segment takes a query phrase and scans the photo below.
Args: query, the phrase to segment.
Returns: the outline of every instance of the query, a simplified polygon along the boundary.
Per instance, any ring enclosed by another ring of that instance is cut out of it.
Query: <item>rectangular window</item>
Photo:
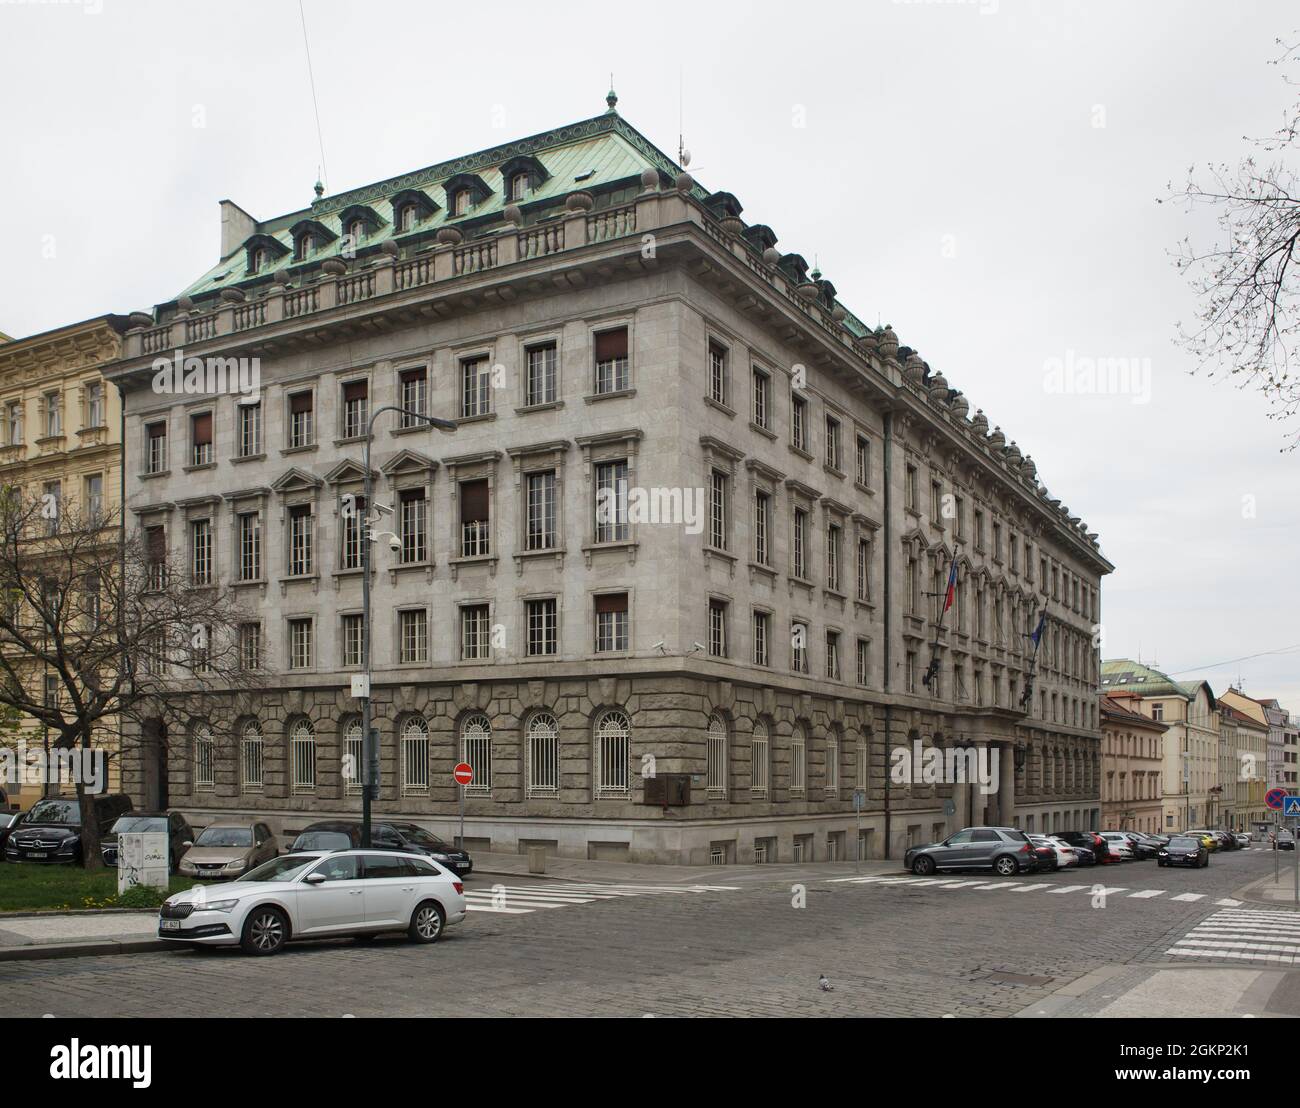
[[[792,396],[791,405],[791,425],[792,445],[800,451],[808,452],[808,427],[807,423],[808,405],[804,398],[797,396]]]
[[[931,481],[931,520],[937,526],[942,526],[943,514],[943,495],[941,481]]]
[[[311,446],[314,441],[314,395],[310,390],[289,395],[289,445],[290,449]]]
[[[6,444],[12,446],[21,445],[23,441],[23,406],[21,401],[12,401],[6,405]]]
[[[868,486],[870,482],[870,442],[864,435],[858,435],[856,441],[856,450],[855,475],[858,485]]]
[[[918,500],[918,470],[915,465],[910,464],[906,465],[905,483],[905,508],[915,512],[919,511]]]
[[[807,510],[796,508],[794,512],[793,555],[792,573],[794,577],[803,580],[807,580],[807,566],[806,562],[808,543],[808,515]]]
[[[487,556],[490,552],[490,497],[489,482],[485,479],[460,482],[461,557]]]
[[[758,800],[767,797],[769,786],[769,776],[770,756],[768,732],[765,725],[756,724],[751,738],[751,795]]]
[[[826,742],[825,755],[825,794],[832,797],[837,796],[839,789],[839,744],[837,738],[828,738]],[[837,843],[837,839],[830,839],[831,844]]]
[[[858,638],[856,645],[856,683],[860,686],[867,686],[869,682],[869,640]]]
[[[960,497],[954,497],[953,502],[953,523],[954,535],[957,539],[961,539],[964,533],[963,528],[965,509],[964,500]]]
[[[313,663],[313,627],[311,618],[301,618],[289,620],[289,635],[290,643],[289,656],[291,669],[309,669]]]
[[[351,501],[352,507],[343,514],[341,539],[340,566],[343,570],[358,570],[363,568],[363,536],[366,529],[365,518],[367,506],[363,496],[354,496]]]
[[[424,663],[428,662],[428,612],[424,609],[400,611],[399,618],[400,640],[400,661],[405,664]]]
[[[525,396],[525,406],[531,406],[553,403],[557,400],[557,352],[555,343],[547,344],[528,348],[526,352],[527,370]]]
[[[104,510],[103,475],[93,474],[86,477],[84,481],[84,497],[88,525],[97,526],[102,521]]]
[[[526,601],[527,633],[527,652],[529,656],[548,656],[557,654],[558,624],[558,606],[555,597]]]
[[[399,374],[399,401],[402,411],[399,416],[399,427],[406,428],[423,426],[425,422],[417,417],[427,414],[427,370],[424,366],[403,370]]]
[[[708,639],[710,656],[724,658],[728,656],[727,632],[727,602],[719,600],[709,600],[709,635]]]
[[[260,403],[241,403],[236,405],[238,439],[237,444],[238,456],[242,458],[254,457],[262,453],[262,408]]]
[[[167,545],[165,528],[161,526],[152,526],[144,530],[147,582],[150,589],[158,590],[165,587],[167,578]]]
[[[771,565],[769,543],[771,508],[771,497],[766,491],[755,491],[754,508],[754,559],[760,565]]]
[[[791,626],[791,669],[798,673],[808,673],[807,624],[796,620]]]
[[[528,474],[526,482],[526,528],[525,541],[526,549],[531,551],[553,549],[556,545],[556,475],[554,470]]]
[[[239,626],[239,654],[241,668],[248,671],[260,669],[262,664],[262,638],[261,625],[257,623],[244,623]]]
[[[974,513],[974,542],[977,550],[983,551],[985,548],[985,516],[983,511],[977,509]]]
[[[992,554],[995,561],[1002,561],[1002,527],[1000,523],[995,521],[992,525],[992,531],[993,541]]]
[[[595,508],[595,542],[627,541],[630,534],[627,508],[628,465],[625,460],[598,464],[596,472]]]
[[[630,384],[629,369],[629,348],[627,327],[597,333],[594,338],[595,380],[595,393],[600,394],[622,391],[628,389]]]
[[[93,382],[86,386],[85,396],[86,418],[86,428],[98,428],[106,425],[106,414],[104,386],[102,382]]]
[[[213,447],[213,425],[211,412],[193,414],[190,419],[191,435],[191,455],[190,464],[194,466],[210,465],[214,460]]]
[[[832,591],[840,591],[840,559],[841,527],[835,524],[829,524],[826,531],[826,587]]]
[[[468,605],[461,608],[461,659],[466,660],[481,660],[489,658],[490,642],[489,605]]]
[[[792,739],[791,750],[791,792],[798,795],[802,795],[806,786],[806,748],[803,733],[796,731]]]
[[[836,471],[841,470],[841,425],[839,420],[827,415],[826,423],[825,464]]]
[[[206,586],[212,584],[212,531],[210,519],[193,520],[190,525],[191,571],[191,582],[197,586]]]
[[[342,641],[342,663],[345,668],[356,668],[365,664],[364,653],[364,620],[361,614],[347,614],[342,617],[341,627]]]
[[[307,575],[313,572],[313,522],[311,506],[307,504],[293,505],[289,508],[289,546],[288,575],[293,576]]]
[[[628,647],[628,597],[626,593],[597,595],[594,602],[596,624],[595,629],[595,648],[596,652],[626,651]]]
[[[708,345],[709,389],[710,399],[725,406],[728,402],[728,349],[716,341],[710,341]]]
[[[145,457],[146,463],[145,472],[149,474],[163,473],[167,468],[167,425],[165,421],[159,421],[146,425]]]
[[[828,679],[838,680],[840,676],[839,643],[839,633],[834,631],[827,631],[825,636],[826,658],[826,675]]]
[[[50,481],[44,483],[42,487],[44,503],[41,510],[44,521],[44,532],[48,537],[59,533],[62,511],[61,502],[62,490],[60,481]]]
[[[719,550],[726,550],[728,546],[727,521],[727,492],[728,478],[726,474],[716,469],[710,472],[710,545]]]
[[[400,558],[403,564],[421,563],[427,559],[427,502],[424,488],[402,490],[399,497],[399,525],[401,546]]]
[[[342,438],[357,438],[365,435],[369,419],[368,380],[346,382],[342,386],[342,421],[340,430]]]
[[[856,591],[857,600],[865,603],[870,601],[871,597],[870,571],[871,567],[871,540],[867,538],[859,538],[857,545],[857,563],[856,567],[857,587]]]
[[[248,512],[238,515],[239,559],[239,581],[256,581],[261,579],[261,547],[260,512]]]
[[[752,620],[753,632],[753,664],[766,667],[770,664],[770,615],[764,612],[754,611]]]
[[[55,437],[62,435],[62,397],[60,392],[56,391],[44,393],[45,423],[45,437]]]
[[[767,373],[755,367],[753,371],[753,422],[760,428],[768,429],[770,425],[770,398],[771,380]]]

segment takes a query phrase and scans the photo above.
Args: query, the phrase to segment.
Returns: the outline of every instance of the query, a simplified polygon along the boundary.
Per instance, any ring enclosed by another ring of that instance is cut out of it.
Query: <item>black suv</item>
[[[467,852],[447,843],[423,828],[408,822],[373,822],[371,847],[408,852],[425,855],[462,877],[472,872],[473,866],[471,857]],[[361,822],[336,820],[316,823],[304,828],[294,840],[290,851],[313,850],[352,849],[361,847]]]
[[[11,830],[5,845],[6,862],[78,863],[82,861],[80,805],[76,798],[49,798],[37,802]],[[130,811],[133,806],[131,799],[122,793],[94,797],[94,807],[101,837],[106,835],[120,816]]]
[[[175,872],[177,861],[186,851],[185,844],[193,841],[196,835],[181,813],[151,812],[131,812],[119,818],[101,842],[101,852],[105,866],[116,867],[118,859],[118,835],[122,833],[141,832],[165,832],[168,836],[168,866],[170,871]]]

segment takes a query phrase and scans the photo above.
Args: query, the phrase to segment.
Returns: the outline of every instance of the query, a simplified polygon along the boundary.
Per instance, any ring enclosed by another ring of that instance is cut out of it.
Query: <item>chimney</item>
[[[256,220],[231,200],[220,200],[221,220],[221,235],[220,260],[224,260],[237,250],[258,229]]]

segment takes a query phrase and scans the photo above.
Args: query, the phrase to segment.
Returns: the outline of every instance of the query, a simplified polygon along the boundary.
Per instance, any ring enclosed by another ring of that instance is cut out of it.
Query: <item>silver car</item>
[[[917,875],[925,876],[944,869],[991,869],[999,875],[1007,876],[1021,872],[1031,872],[1037,868],[1037,854],[1025,833],[1019,829],[1006,827],[973,827],[963,829],[941,842],[910,848],[905,854],[904,867]]]

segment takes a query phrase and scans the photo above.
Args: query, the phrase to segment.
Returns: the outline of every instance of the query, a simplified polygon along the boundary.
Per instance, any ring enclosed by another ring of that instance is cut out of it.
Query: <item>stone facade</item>
[[[1159,833],[1163,827],[1162,783],[1165,725],[1156,723],[1138,711],[1138,697],[1122,693],[1104,696],[1101,705],[1102,727],[1102,822],[1106,829],[1136,831],[1151,834]]]
[[[125,390],[128,504],[142,526],[161,527],[176,558],[192,560],[197,523],[221,585],[240,591],[261,634],[265,688],[217,703],[189,736],[168,736],[165,773],[144,755],[130,783],[202,823],[239,812],[267,818],[284,832],[326,815],[357,814],[361,801],[341,772],[354,715],[349,644],[362,601],[349,513],[364,476],[356,407],[410,402],[458,424],[452,435],[381,416],[373,442],[374,496],[396,538],[374,546],[374,711],[384,759],[379,813],[397,813],[454,834],[459,800],[449,770],[462,756],[479,763],[464,805],[469,846],[646,861],[725,862],[885,856],[983,819],[1052,831],[1100,824],[1096,628],[1105,561],[1088,529],[1039,484],[1033,463],[888,329],[868,329],[836,302],[833,286],[740,217],[734,196],[703,191],[611,110],[603,117],[312,205],[312,210],[241,228],[221,266],[131,332],[111,377]],[[240,398],[156,390],[154,358],[186,356],[260,357],[259,439],[250,444]],[[912,744],[999,752],[989,787],[895,778],[896,751]],[[608,143],[610,158],[636,153],[633,173],[557,189],[576,143]],[[357,254],[298,255],[297,234],[346,235],[355,217],[368,226]],[[645,804],[648,776],[688,775],[689,805]],[[501,203],[521,171],[544,183],[532,206]],[[413,187],[433,202],[413,242],[402,209]],[[623,478],[627,513],[602,517],[601,489]],[[424,540],[411,545],[405,507],[422,503]],[[955,609],[941,614],[943,584],[957,561]],[[211,450],[195,452],[194,429],[211,413]],[[260,534],[257,565],[242,561],[251,526]],[[934,684],[921,682],[932,653],[940,662]],[[470,187],[477,198],[460,217],[459,190]],[[308,403],[315,432],[296,439]]]

